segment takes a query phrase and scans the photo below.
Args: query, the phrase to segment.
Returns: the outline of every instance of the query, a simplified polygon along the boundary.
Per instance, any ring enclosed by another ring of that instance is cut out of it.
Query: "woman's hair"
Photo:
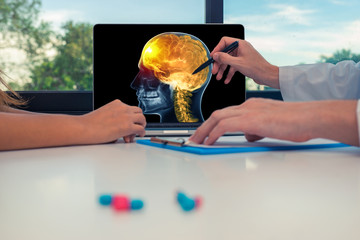
[[[0,71],[0,84],[4,85],[4,86],[9,90],[10,94],[7,93],[0,88],[0,107],[4,105],[9,106],[21,106],[26,104],[26,101],[22,99],[19,95],[19,94],[12,90],[10,86],[6,83],[3,77],[7,75],[1,70]]]

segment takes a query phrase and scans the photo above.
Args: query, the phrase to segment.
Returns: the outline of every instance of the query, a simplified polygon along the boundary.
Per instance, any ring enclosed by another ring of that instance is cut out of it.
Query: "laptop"
[[[244,27],[239,24],[96,24],[93,30],[93,66],[94,80],[93,109],[96,109],[117,98],[129,105],[138,106],[142,109],[147,121],[146,130],[146,136],[190,136],[215,110],[234,105],[239,105],[245,101],[245,77],[237,72],[230,83],[225,85],[223,81],[217,81],[211,73],[212,64],[195,74],[191,73],[199,66],[210,58],[209,54],[224,35],[244,39]]]

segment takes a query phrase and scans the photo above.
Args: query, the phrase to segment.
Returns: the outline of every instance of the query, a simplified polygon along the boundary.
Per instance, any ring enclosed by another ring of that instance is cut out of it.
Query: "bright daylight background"
[[[46,0],[0,0],[0,68],[12,77],[11,86],[16,90],[92,90],[92,26],[97,23],[205,23],[205,0],[184,0],[180,1],[158,0],[106,0],[102,1],[86,0],[64,0],[60,1]],[[360,60],[360,0],[319,0],[315,1],[297,0],[224,0],[224,23],[242,23],[245,27],[245,38],[252,43],[264,57],[272,63],[278,65],[289,65],[320,62],[330,62],[335,63],[344,59]],[[264,89],[248,81],[248,89]]]
[[[229,0],[225,0],[225,23],[241,23],[245,26],[246,32],[246,39],[250,41],[260,52],[274,64],[283,65],[290,65],[302,63],[313,63],[320,60],[320,55],[324,55],[331,56],[336,50],[347,49],[360,54],[360,1],[356,0],[325,0],[307,1],[289,0],[285,1],[267,0],[255,0],[249,1]]]

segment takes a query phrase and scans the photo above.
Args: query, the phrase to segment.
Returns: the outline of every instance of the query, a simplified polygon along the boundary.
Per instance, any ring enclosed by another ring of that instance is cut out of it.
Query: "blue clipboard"
[[[233,147],[219,147],[213,148],[182,145],[184,146],[175,146],[167,144],[152,142],[149,140],[141,139],[136,141],[136,143],[154,147],[190,153],[202,155],[224,154],[235,153],[257,152],[276,151],[300,150],[311,149],[318,149],[331,148],[348,147],[351,146],[346,144],[340,143],[335,143],[313,144],[291,144],[287,145],[265,146],[255,146]]]

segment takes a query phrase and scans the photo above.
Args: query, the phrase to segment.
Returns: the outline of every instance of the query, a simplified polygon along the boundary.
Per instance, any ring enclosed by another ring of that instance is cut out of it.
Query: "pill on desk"
[[[180,204],[181,208],[185,211],[190,211],[201,206],[202,204],[202,198],[199,196],[195,197],[194,199],[187,196],[184,192],[178,191],[176,197],[178,203]]]
[[[105,195],[100,195],[99,199],[99,203],[104,206],[106,206],[111,205],[112,201],[112,196],[107,194],[103,194]]]
[[[203,202],[203,201],[202,197],[198,196],[196,196],[195,199],[195,207],[198,208],[202,206]]]
[[[112,205],[114,210],[119,211],[127,211],[131,209],[129,198],[125,195],[114,195],[112,201]]]
[[[186,200],[180,203],[181,208],[185,211],[190,211],[194,209],[196,205],[195,202],[196,201],[190,198],[187,198]]]
[[[181,203],[185,202],[188,198],[185,193],[179,191],[177,192],[177,196],[176,198],[178,202],[178,203],[182,204]]]
[[[131,200],[131,210],[139,210],[143,208],[144,204],[142,200],[138,199],[135,199]]]

